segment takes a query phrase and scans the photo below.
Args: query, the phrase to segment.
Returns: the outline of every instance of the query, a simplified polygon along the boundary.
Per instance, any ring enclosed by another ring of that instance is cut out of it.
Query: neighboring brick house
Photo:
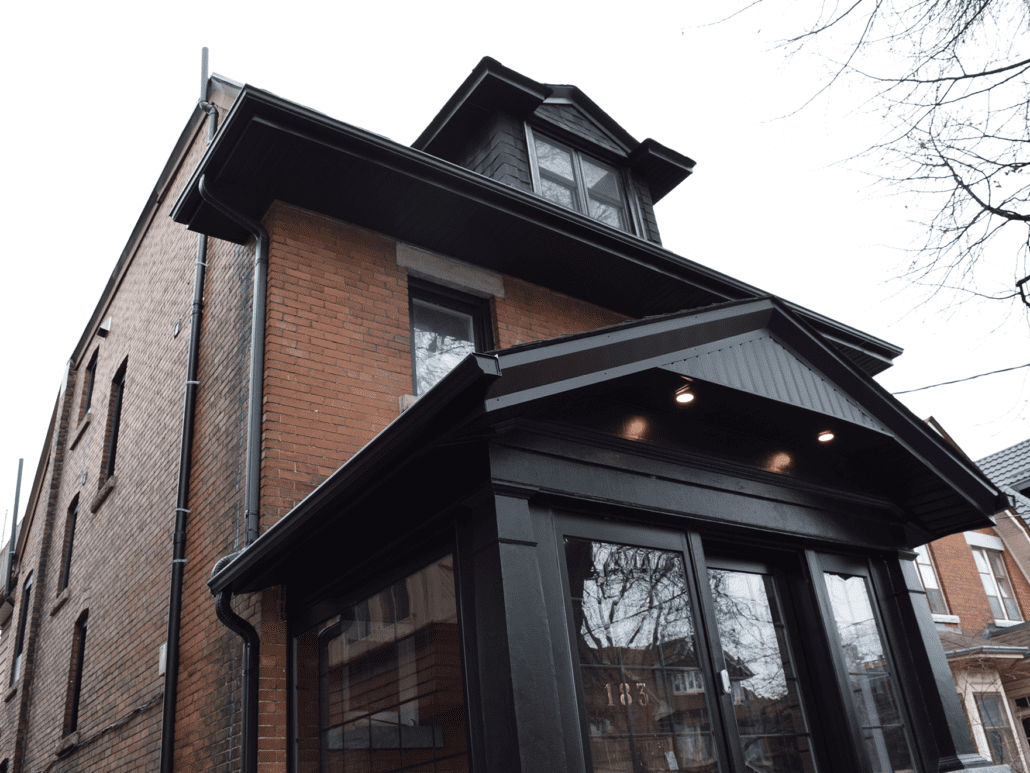
[[[986,477],[873,381],[900,349],[661,248],[653,205],[691,173],[694,162],[650,139],[638,142],[574,86],[546,86],[484,58],[410,149],[247,85],[213,77],[171,156],[70,361],[15,543],[0,646],[0,770],[493,771],[992,770],[969,736],[908,549],[933,539],[990,526],[1003,495]]]
[[[978,465],[1011,499],[1011,506],[995,514],[995,526],[947,536],[918,548],[917,562],[927,595],[927,599],[978,749],[983,756],[1012,765],[1014,770],[1030,771],[1030,623],[1025,622],[1030,611],[1030,538],[1026,519],[1030,512],[1024,490],[1030,488],[1030,442],[1025,441],[978,461]],[[948,441],[954,443],[935,420],[928,420]]]

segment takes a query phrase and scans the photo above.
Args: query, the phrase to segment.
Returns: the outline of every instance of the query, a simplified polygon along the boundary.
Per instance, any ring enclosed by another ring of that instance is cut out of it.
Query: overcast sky
[[[894,392],[1029,363],[1027,311],[1017,303],[966,302],[951,295],[920,306],[921,292],[898,280],[921,233],[911,222],[924,202],[877,186],[872,161],[847,159],[881,138],[886,128],[860,92],[840,84],[797,113],[825,80],[825,63],[804,55],[787,62],[775,43],[802,21],[800,5],[775,0],[722,24],[699,4],[636,2],[620,9],[592,4],[525,2],[501,5],[447,3],[321,4],[293,3],[201,4],[12,4],[6,11],[0,59],[5,109],[0,216],[4,218],[6,299],[0,310],[6,371],[0,393],[8,412],[0,448],[0,517],[12,509],[18,457],[26,458],[22,512],[66,364],[198,95],[201,47],[209,46],[212,71],[256,86],[405,144],[411,143],[484,54],[540,82],[576,84],[639,140],[649,136],[697,161],[696,173],[656,207],[665,247],[905,348],[906,352],[879,381]],[[1030,437],[1028,368],[901,397],[920,418],[933,414],[974,459]],[[1012,251],[998,243],[980,289],[1004,292],[1012,287]]]

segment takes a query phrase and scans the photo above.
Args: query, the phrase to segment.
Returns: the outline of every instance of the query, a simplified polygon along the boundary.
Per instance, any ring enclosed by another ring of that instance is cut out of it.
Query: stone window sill
[[[74,731],[64,736],[60,741],[56,751],[56,756],[61,756],[71,751],[80,742],[80,735],[79,731]]]
[[[98,491],[90,505],[90,512],[95,514],[100,507],[113,490],[116,484],[117,476],[113,476],[108,479]]]
[[[16,683],[8,688],[3,695],[3,700],[5,703],[10,701],[16,694],[18,689],[18,684]]]
[[[954,624],[956,625],[960,624],[960,618],[956,615],[934,613],[932,616],[933,622],[938,623]]]
[[[1002,620],[996,619],[993,621],[995,626],[999,628],[1016,626],[1022,624],[1026,621]]]
[[[52,616],[56,614],[66,603],[70,597],[70,589],[67,587],[59,593],[51,609],[50,614]]]
[[[87,412],[80,421],[75,433],[74,439],[70,445],[70,449],[74,449],[83,435],[85,431],[91,423],[92,416],[91,412]]]

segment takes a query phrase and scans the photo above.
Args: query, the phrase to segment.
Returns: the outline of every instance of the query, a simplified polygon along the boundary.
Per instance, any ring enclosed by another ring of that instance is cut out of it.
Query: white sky
[[[1019,303],[953,303],[954,297],[918,307],[919,295],[895,280],[920,232],[908,222],[922,202],[875,188],[870,161],[841,163],[879,138],[885,129],[878,116],[862,110],[860,96],[840,86],[792,116],[820,85],[825,65],[804,55],[787,62],[774,45],[804,12],[781,0],[720,25],[697,4],[641,1],[617,9],[592,3],[519,2],[493,6],[483,3],[324,3],[179,3],[168,5],[99,3],[11,4],[5,11],[0,68],[5,99],[0,197],[8,291],[0,311],[7,376],[0,389],[8,413],[0,446],[0,519],[12,508],[18,457],[27,460],[20,508],[23,512],[63,370],[198,95],[201,46],[210,47],[212,71],[261,88],[409,145],[484,54],[541,82],[576,84],[639,140],[648,136],[697,160],[696,173],[656,208],[667,248],[902,346],[907,351],[879,381],[891,391],[909,389],[1030,362],[1027,315]],[[934,415],[974,459],[1030,437],[1028,368],[902,398],[918,416]],[[999,244],[991,259],[997,280],[980,286],[1000,293],[1012,289],[1012,253]]]

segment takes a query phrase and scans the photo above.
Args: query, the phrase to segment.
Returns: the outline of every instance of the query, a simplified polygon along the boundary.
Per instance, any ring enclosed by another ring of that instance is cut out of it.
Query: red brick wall
[[[932,542],[929,547],[948,606],[949,613],[960,617],[963,633],[980,634],[994,619],[971,550],[963,534],[959,533]],[[1006,550],[1006,567],[1024,619],[1030,612],[1030,586]],[[977,530],[982,533],[997,536],[990,528]]]
[[[394,239],[285,205],[275,204],[263,221],[270,235],[262,471],[262,532],[269,527],[399,415],[399,397],[412,392],[407,270],[397,265]],[[624,322],[624,316],[509,276],[504,277],[505,296],[492,299],[495,336],[501,348]]]

